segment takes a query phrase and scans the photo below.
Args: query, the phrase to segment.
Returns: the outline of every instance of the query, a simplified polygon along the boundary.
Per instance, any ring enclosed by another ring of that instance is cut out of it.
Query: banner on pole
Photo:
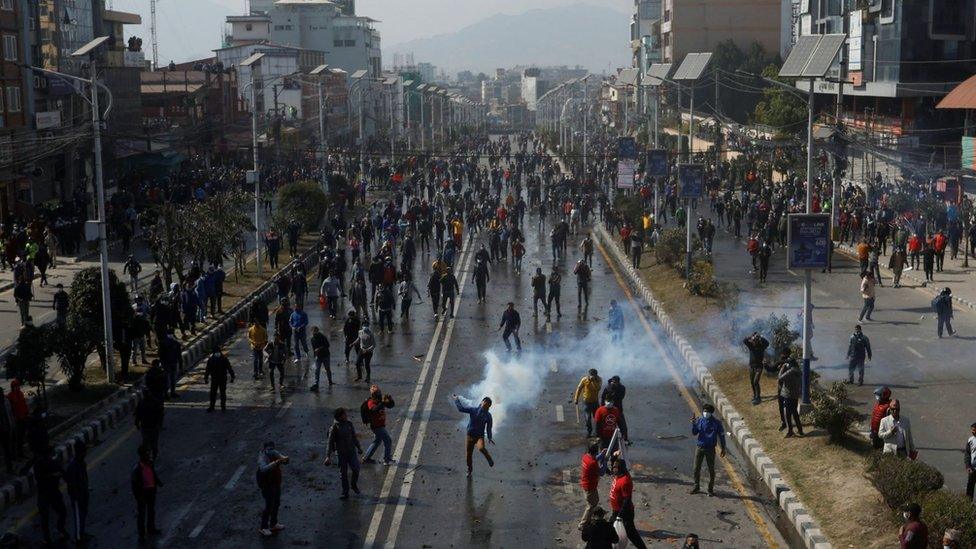
[[[704,173],[705,169],[703,164],[679,164],[678,168],[679,190],[679,198],[701,198],[704,194]]]
[[[647,150],[646,161],[646,175],[653,177],[667,177],[669,170],[668,155],[667,150],[661,149]]]
[[[828,266],[830,250],[830,214],[789,214],[788,231],[788,246],[787,269],[822,269]]]
[[[618,161],[626,159],[636,160],[637,154],[636,140],[632,137],[622,137],[618,139]]]
[[[634,160],[624,159],[618,161],[617,174],[617,188],[624,189],[633,188],[636,170],[636,164]]]

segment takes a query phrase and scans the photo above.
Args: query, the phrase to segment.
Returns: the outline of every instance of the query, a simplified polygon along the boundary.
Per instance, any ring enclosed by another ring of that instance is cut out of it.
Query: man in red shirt
[[[903,515],[905,523],[901,528],[899,534],[900,549],[925,549],[928,545],[928,530],[926,524],[920,519],[921,509],[920,505],[916,503],[912,503],[903,507]]]
[[[585,524],[589,522],[594,511],[599,505],[599,497],[598,488],[601,465],[606,452],[601,451],[597,442],[589,445],[587,452],[583,454],[581,462],[580,481],[580,487],[584,491],[587,506],[581,518],[578,529],[582,530]]]
[[[609,443],[620,423],[621,415],[620,409],[615,406],[612,401],[607,401],[604,405],[598,408],[594,415],[597,427],[597,435],[600,440],[600,447],[604,449],[609,448]]]
[[[368,412],[367,422],[374,434],[374,440],[367,449],[363,463],[375,463],[372,456],[382,442],[384,449],[384,464],[389,465],[393,463],[391,451],[392,440],[386,428],[386,420],[385,409],[394,408],[394,400],[388,395],[383,395],[381,391],[377,385],[372,385],[370,392],[370,397],[364,404]]]
[[[647,549],[637,530],[634,523],[633,482],[623,459],[619,459],[613,463],[614,478],[609,497],[612,513],[609,523],[614,524],[618,516],[623,523],[629,540],[636,549]]]
[[[944,263],[945,252],[948,241],[946,236],[942,230],[939,230],[933,238],[933,244],[936,254],[936,272],[942,272]]]

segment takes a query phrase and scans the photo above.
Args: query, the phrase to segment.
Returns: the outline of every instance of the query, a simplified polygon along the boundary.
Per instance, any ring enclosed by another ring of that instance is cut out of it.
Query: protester
[[[492,417],[489,411],[493,401],[486,395],[477,407],[463,406],[459,397],[455,394],[452,399],[458,411],[467,414],[469,418],[466,434],[466,442],[465,449],[467,472],[468,479],[472,478],[472,457],[473,451],[476,447],[484,456],[490,467],[494,467],[494,461],[485,446],[486,438],[489,443],[494,444],[492,436]]]
[[[503,339],[508,353],[512,350],[509,337],[514,337],[517,352],[521,352],[522,348],[519,336],[519,329],[521,325],[520,317],[519,313],[515,310],[513,302],[509,302],[506,309],[503,313],[501,319],[498,329],[500,332],[504,327]]]
[[[753,332],[751,335],[743,340],[743,344],[748,348],[749,352],[750,382],[753,394],[752,405],[758,405],[761,401],[761,386],[760,384],[765,364],[765,353],[770,343],[764,337],[757,332]]]
[[[965,467],[967,474],[966,494],[969,500],[972,501],[976,492],[976,423],[972,423],[970,427],[971,429],[971,435],[967,440],[964,452]]]
[[[579,529],[583,531],[593,515],[599,508],[599,496],[598,487],[602,469],[604,465],[605,452],[601,450],[599,444],[591,443],[581,459],[580,486],[585,495],[586,507],[579,523]]]
[[[858,386],[863,386],[865,359],[871,360],[872,352],[870,341],[863,333],[861,325],[856,325],[853,333],[850,338],[847,353],[849,377],[848,378],[848,384],[853,384],[855,371],[858,373]]]
[[[150,449],[141,445],[138,450],[139,460],[130,475],[131,486],[137,505],[137,530],[140,543],[145,542],[147,535],[159,535],[162,531],[156,527],[156,499],[158,490],[163,484],[156,471]]]
[[[349,496],[350,480],[348,476],[349,471],[352,470],[351,486],[354,493],[359,494],[358,481],[360,470],[358,454],[362,454],[362,449],[356,435],[354,426],[349,419],[345,408],[339,407],[334,412],[334,421],[329,430],[325,466],[331,465],[333,453],[337,455],[340,474],[342,493],[339,499],[346,500]]]
[[[880,421],[878,434],[884,444],[883,449],[883,454],[892,454],[899,457],[915,459],[916,453],[912,435],[911,423],[907,417],[900,413],[900,401],[894,398],[888,408],[888,415]]]
[[[585,549],[613,549],[614,545],[620,541],[617,532],[611,524],[605,518],[606,512],[602,507],[597,506],[593,509],[592,516],[594,517],[581,526],[581,539],[586,542]]]
[[[64,478],[70,502],[70,506],[75,528],[73,540],[78,544],[83,544],[92,539],[85,529],[89,502],[89,490],[88,467],[86,460],[87,445],[82,439],[75,442],[73,455],[65,470]]]
[[[205,369],[204,380],[205,384],[210,383],[210,404],[207,411],[213,413],[217,397],[219,392],[221,407],[221,411],[226,411],[226,396],[228,377],[230,377],[230,382],[233,383],[235,379],[235,374],[229,360],[223,353],[219,347],[216,347],[207,361]]]
[[[285,528],[278,520],[278,514],[280,506],[283,476],[282,466],[289,463],[289,457],[277,452],[274,441],[268,441],[263,444],[258,456],[257,483],[264,501],[264,508],[261,514],[259,533],[267,538]]]
[[[714,415],[714,407],[710,404],[704,404],[701,418],[692,415],[692,434],[697,436],[696,451],[694,463],[694,485],[690,493],[695,494],[700,493],[700,477],[702,461],[706,461],[709,471],[708,496],[714,496],[715,467],[715,447],[720,445],[720,457],[725,457],[726,453],[725,433],[723,425]]]
[[[883,442],[879,436],[880,424],[883,418],[887,416],[891,400],[891,390],[887,387],[883,386],[878,388],[874,391],[875,403],[873,407],[870,425],[870,437],[873,447],[877,450],[883,449]]]
[[[614,480],[610,491],[609,500],[612,512],[610,522],[614,523],[618,519],[622,521],[629,541],[636,548],[642,548],[646,547],[634,523],[635,513],[635,508],[633,500],[633,482],[624,459],[618,459],[613,462],[612,469]]]
[[[901,549],[925,549],[928,545],[928,527],[921,519],[921,514],[922,510],[920,505],[916,503],[909,503],[902,508],[902,517],[905,522],[901,527],[899,531],[899,541]]]
[[[939,295],[932,300],[931,304],[936,314],[937,320],[937,336],[941,339],[943,335],[943,329],[947,328],[949,336],[954,336],[955,332],[952,327],[951,321],[953,317],[953,311],[951,289],[947,287],[942,289]]]
[[[602,381],[596,369],[590,369],[585,377],[583,377],[578,384],[571,401],[574,406],[578,406],[580,398],[582,398],[587,432],[587,438],[591,437],[593,432],[593,417],[600,405],[600,390],[602,386]]]
[[[787,430],[786,438],[794,438],[794,426],[797,434],[801,436],[804,435],[798,409],[802,385],[802,373],[796,360],[791,357],[788,350],[784,350],[784,357],[779,369],[778,377],[780,404],[782,408],[781,416],[785,419]]]
[[[363,403],[364,423],[368,425],[374,434],[374,439],[367,449],[363,462],[368,464],[377,463],[372,458],[373,453],[378,449],[381,442],[384,448],[384,456],[383,461],[384,465],[390,465],[395,463],[391,452],[392,440],[386,428],[386,409],[394,408],[394,401],[390,395],[382,393],[378,386],[373,385],[370,390],[370,397]]]
[[[313,326],[311,341],[312,353],[315,358],[315,382],[309,389],[316,393],[319,389],[320,376],[323,366],[325,369],[328,383],[330,387],[334,385],[332,375],[332,371],[330,363],[330,347],[328,339],[320,330],[318,326]]]

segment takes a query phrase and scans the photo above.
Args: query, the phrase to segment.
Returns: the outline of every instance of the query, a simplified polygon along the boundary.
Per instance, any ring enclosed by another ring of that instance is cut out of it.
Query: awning
[[[938,103],[936,108],[941,109],[976,109],[976,76],[973,76],[958,85],[950,92]]]

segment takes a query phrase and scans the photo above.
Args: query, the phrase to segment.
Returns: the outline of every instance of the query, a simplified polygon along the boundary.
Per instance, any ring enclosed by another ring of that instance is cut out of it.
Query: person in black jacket
[[[130,475],[131,488],[137,504],[137,525],[139,541],[144,543],[147,534],[158,534],[162,532],[156,527],[155,518],[155,509],[157,490],[164,485],[156,472],[150,449],[145,446],[141,446],[138,450],[139,460]]]
[[[350,310],[347,318],[343,326],[344,342],[344,352],[346,365],[348,365],[350,352],[355,348],[355,343],[358,338],[358,334],[361,327],[361,322],[357,314],[354,310]]]
[[[593,518],[583,525],[581,537],[586,544],[585,549],[612,549],[615,544],[619,542],[619,537],[615,529],[605,518],[606,512],[603,508],[598,506],[593,510]]]
[[[49,530],[50,514],[52,510],[58,515],[57,522],[57,530],[62,537],[67,538],[68,534],[65,527],[66,523],[66,510],[62,494],[60,490],[60,482],[64,472],[61,465],[55,458],[53,454],[53,449],[48,446],[37,453],[33,459],[27,463],[21,471],[22,476],[32,469],[36,487],[38,512],[40,517],[43,539],[46,544],[51,544],[51,538]]]
[[[159,359],[166,373],[168,384],[169,398],[178,398],[176,391],[176,384],[179,373],[179,367],[182,351],[182,347],[171,333],[165,336],[159,343]]]
[[[207,361],[206,366],[204,380],[205,384],[210,382],[210,405],[207,411],[214,412],[218,392],[219,392],[221,404],[221,410],[226,411],[226,400],[227,379],[229,375],[232,384],[235,379],[235,375],[229,360],[221,351],[219,347],[215,347],[214,351]]]
[[[320,330],[318,326],[313,326],[311,340],[312,353],[315,358],[315,384],[309,389],[314,392],[318,391],[321,371],[324,366],[329,386],[334,385],[332,378],[332,373],[330,363],[330,348],[328,339]]]
[[[152,459],[157,459],[159,454],[158,445],[159,434],[163,423],[164,411],[163,401],[150,389],[146,388],[134,414],[135,424],[142,434],[142,446],[148,450]]]
[[[327,455],[324,462],[326,466],[331,465],[333,452],[338,456],[338,463],[342,488],[341,500],[348,500],[350,484],[348,476],[348,471],[352,470],[351,488],[355,493],[359,495],[358,481],[360,466],[358,454],[362,454],[363,451],[356,435],[354,425],[348,418],[347,409],[340,407],[334,411],[334,422],[329,431],[328,440]]]
[[[752,404],[757,406],[761,401],[761,387],[760,383],[764,368],[765,354],[770,342],[757,332],[753,332],[751,335],[743,340],[743,344],[749,349],[750,381],[753,395]]]
[[[75,526],[74,538],[77,544],[83,544],[92,537],[85,532],[85,526],[89,500],[89,484],[86,459],[87,445],[84,441],[78,440],[74,447],[74,455],[67,467],[64,476]]]

